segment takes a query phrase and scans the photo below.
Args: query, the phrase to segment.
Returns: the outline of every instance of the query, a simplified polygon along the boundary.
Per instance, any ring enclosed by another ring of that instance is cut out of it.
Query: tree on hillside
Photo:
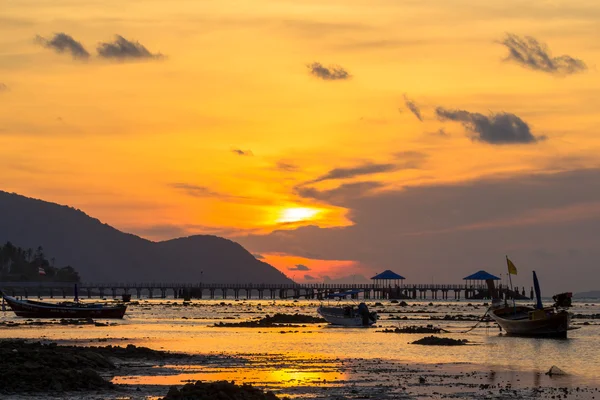
[[[55,261],[52,257],[52,264],[45,257],[42,246],[38,247],[32,261],[32,256],[34,253],[32,249],[25,249],[14,246],[11,242],[7,242],[4,246],[0,246],[0,281],[37,281],[41,282],[48,281],[75,282],[80,282],[80,277],[77,271],[71,266],[59,267],[54,266]]]

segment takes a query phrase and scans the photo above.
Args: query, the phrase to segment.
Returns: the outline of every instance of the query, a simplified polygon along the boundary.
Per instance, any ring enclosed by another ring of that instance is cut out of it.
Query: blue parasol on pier
[[[483,270],[481,270],[464,278],[462,279],[465,280],[490,280],[488,279],[495,280],[500,280],[500,278],[493,275]]]

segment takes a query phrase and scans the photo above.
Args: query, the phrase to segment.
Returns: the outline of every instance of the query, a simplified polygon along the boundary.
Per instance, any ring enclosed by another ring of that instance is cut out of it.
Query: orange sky
[[[300,195],[302,189],[329,190],[344,184],[371,181],[379,182],[372,194],[414,186],[461,182],[480,178],[597,167],[600,137],[596,132],[600,122],[599,36],[600,2],[589,0],[506,1],[499,3],[465,0],[419,2],[383,0],[266,1],[59,1],[4,1],[0,24],[0,189],[76,207],[118,228],[155,240],[198,233],[215,233],[234,237],[248,233],[259,234],[306,225],[335,228],[353,225],[352,211],[336,202]],[[535,144],[496,145],[470,139],[474,133],[459,121],[443,121],[435,115],[437,106],[484,114],[505,112],[516,115],[528,124],[533,135],[546,137]],[[509,50],[501,43],[509,32],[547,44],[551,56],[567,55],[585,62],[586,69],[575,73],[546,72],[505,60]],[[140,43],[151,52],[165,57],[109,59],[96,55],[97,43],[113,41],[115,34]],[[348,276],[362,271],[365,275],[382,268],[350,259],[338,262],[313,260],[311,277]],[[58,32],[68,34],[91,54],[86,60],[73,58],[69,51],[61,53],[35,39],[37,34],[49,40]],[[310,74],[309,64],[316,62],[345,69],[350,75],[348,79],[329,80]],[[287,274],[293,265],[311,263],[301,254],[287,254],[287,259],[273,251],[267,259]],[[381,172],[356,173],[356,169],[376,165],[392,165]],[[420,109],[422,122],[407,107],[404,95]]]

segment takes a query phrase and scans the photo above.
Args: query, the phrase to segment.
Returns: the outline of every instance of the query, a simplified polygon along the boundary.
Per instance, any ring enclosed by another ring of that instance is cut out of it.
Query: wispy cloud
[[[250,150],[243,150],[236,148],[235,148],[231,150],[234,154],[241,156],[253,156],[253,152]]]
[[[309,70],[312,75],[318,78],[325,80],[347,80],[351,78],[351,76],[348,71],[340,66],[334,66],[326,67],[319,62],[315,62],[308,65]]]
[[[116,35],[114,41],[100,43],[97,48],[98,56],[102,58],[123,61],[127,60],[156,59],[164,58],[164,55],[157,53],[151,53],[147,48],[137,41],[130,41],[119,35]]]
[[[336,168],[331,170],[325,174],[307,183],[315,183],[329,180],[344,179],[367,175],[377,174],[380,173],[393,171],[398,168],[395,164],[381,163],[375,163],[369,162],[358,166],[345,168]]]
[[[402,152],[397,152],[393,155],[400,161],[396,165],[398,169],[420,169],[428,157],[426,153],[415,151],[400,151]]]
[[[477,134],[473,139],[495,145],[508,144],[522,144],[535,143],[547,138],[544,136],[534,136],[531,132],[529,125],[520,118],[514,114],[508,113],[491,114],[489,117],[479,113],[473,113],[463,110],[452,110],[438,107],[435,112],[440,120],[450,120],[460,122],[468,130]]]
[[[5,84],[4,83],[0,83],[0,92],[4,92],[9,90],[8,86]]]
[[[328,190],[321,190],[311,187],[296,187],[295,192],[300,196],[304,198],[311,198],[317,200],[326,201],[332,203],[344,203],[349,199],[358,198],[370,193],[371,191],[384,187],[383,183],[372,181],[366,181],[364,182],[358,182],[343,184],[336,188]]]
[[[548,73],[563,75],[568,75],[584,71],[588,68],[583,61],[572,57],[568,55],[563,55],[556,57],[552,57],[546,44],[540,43],[534,38],[529,36],[521,37],[509,33],[500,43],[508,48],[509,54],[505,60],[512,61],[527,68]]]
[[[406,107],[407,107],[418,120],[422,122],[423,120],[420,110],[420,109],[414,101],[409,99],[406,95],[407,94],[404,94],[404,98]]]
[[[84,47],[82,44],[69,35],[64,33],[56,33],[50,40],[39,35],[36,36],[36,42],[49,49],[51,49],[58,53],[69,53],[75,59],[80,59],[87,60],[90,56],[89,52]]]
[[[291,271],[309,271],[312,269],[307,266],[300,264],[298,264],[292,267],[288,267],[288,270]]]
[[[257,253],[254,253],[253,255],[256,259],[260,260],[264,260],[266,258],[262,255]]]
[[[168,186],[176,189],[184,191],[189,195],[195,197],[227,197],[227,195],[224,195],[217,192],[213,191],[207,187],[185,183],[173,183]]]
[[[304,276],[304,280],[316,280],[317,278],[313,276],[306,274]]]
[[[217,198],[222,201],[235,203],[252,204],[259,204],[263,205],[267,203],[267,200],[263,199],[225,193],[213,190],[205,186],[181,182],[167,184],[168,186],[176,190],[183,192],[189,196],[199,198]]]
[[[297,171],[300,168],[296,165],[283,161],[278,161],[275,167],[277,170],[289,172]]]

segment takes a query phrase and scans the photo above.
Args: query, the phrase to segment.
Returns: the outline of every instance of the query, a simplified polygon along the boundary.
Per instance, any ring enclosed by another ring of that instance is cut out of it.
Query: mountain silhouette
[[[292,282],[287,277],[272,266],[257,259],[239,244],[230,240],[210,235],[198,235],[159,242],[154,242],[118,230],[74,208],[0,191],[0,243],[12,242],[16,246],[35,249],[42,245],[46,255],[55,258],[57,265],[63,266],[70,265],[78,271],[84,282],[116,282],[263,283],[277,283]]]

